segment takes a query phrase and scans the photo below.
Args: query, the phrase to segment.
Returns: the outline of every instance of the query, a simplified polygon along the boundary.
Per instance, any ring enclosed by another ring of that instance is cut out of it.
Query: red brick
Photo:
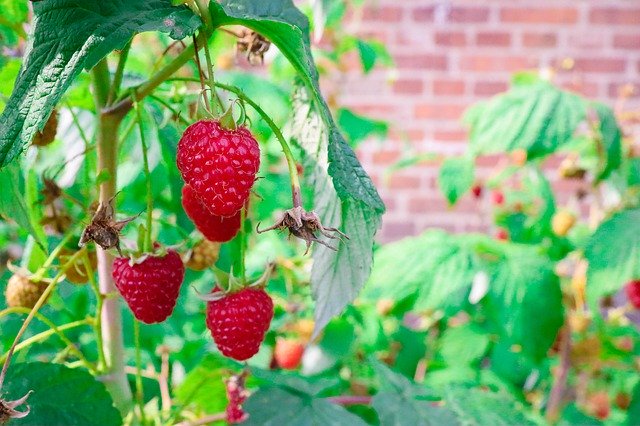
[[[608,94],[610,98],[618,98],[623,90],[626,93],[628,97],[636,99],[640,97],[640,83],[636,84],[628,83],[610,83],[609,86]]]
[[[395,59],[396,63],[399,68],[429,70],[447,70],[448,66],[447,61],[447,55],[419,54],[412,54],[410,55],[404,54],[402,55],[396,55]]]
[[[499,93],[506,91],[508,88],[508,83],[501,81],[480,81],[475,83],[474,88],[474,95],[485,97],[486,96],[492,96]]]
[[[437,105],[431,104],[416,104],[414,111],[415,118],[451,120],[456,120],[461,118],[462,114],[466,109],[467,105],[455,104],[441,104]]]
[[[402,21],[403,8],[399,7],[391,6],[376,7],[374,6],[372,7],[364,7],[362,18],[367,21],[375,21],[395,23]]]
[[[407,140],[413,142],[418,142],[424,140],[425,136],[424,130],[420,129],[410,129],[404,130],[395,128],[393,125],[390,130],[388,135],[388,139],[392,141],[397,141],[406,142]]]
[[[394,241],[405,237],[415,235],[417,231],[415,222],[408,220],[401,221],[395,220],[383,220],[383,227],[381,233],[382,234],[381,239],[388,242]]]
[[[414,94],[418,96],[422,94],[424,88],[424,84],[422,80],[414,79],[401,79],[393,82],[393,92],[401,94]]]
[[[640,33],[636,34],[628,35],[615,35],[613,42],[614,47],[624,49],[630,49],[635,50],[640,49]]]
[[[600,88],[598,84],[593,82],[577,81],[570,81],[560,85],[565,89],[570,91],[575,92],[584,96],[592,98],[596,98],[600,96]]]
[[[612,24],[635,25],[640,25],[640,9],[637,8],[633,9],[608,7],[610,8],[595,8],[590,11],[589,18],[591,23],[600,24]]]
[[[503,47],[511,45],[511,34],[504,32],[479,32],[476,36],[476,44],[479,46],[499,46]]]
[[[449,142],[466,142],[468,137],[467,131],[461,130],[451,130],[449,131],[434,131],[433,137],[436,141]]]
[[[578,11],[574,8],[544,8],[522,7],[505,7],[500,12],[500,17],[503,22],[532,23],[569,24],[578,22]]]
[[[437,79],[433,81],[433,93],[436,95],[460,95],[464,94],[465,90],[465,82],[462,80],[455,80]]]
[[[372,156],[372,161],[376,164],[389,165],[394,163],[399,160],[401,156],[401,152],[397,150],[380,150],[373,153]]]
[[[588,58],[583,58],[575,59],[574,66],[574,70],[589,73],[607,73],[622,72],[625,70],[627,61],[624,59],[598,58],[590,57]]]
[[[432,22],[434,18],[434,9],[436,9],[433,6],[429,7],[421,7],[414,9],[412,15],[414,20],[420,22]]]
[[[420,177],[415,175],[411,175],[395,173],[389,177],[387,187],[391,189],[418,189],[420,186]]]
[[[555,47],[557,44],[557,35],[553,33],[524,33],[522,42],[525,47]]]
[[[455,32],[441,31],[435,33],[434,40],[436,45],[445,46],[456,46],[458,47],[466,45],[466,37],[465,33],[461,32]]]
[[[460,65],[461,69],[467,71],[479,71],[483,72],[498,71],[512,72],[537,66],[536,65],[536,59],[532,57],[520,56],[505,56],[483,55],[469,55],[461,58]]]
[[[433,197],[413,197],[409,200],[408,209],[410,213],[421,213],[437,211],[443,212],[445,215],[449,207],[445,199],[442,197],[431,196]]]
[[[446,12],[445,18],[446,22],[465,23],[476,23],[487,22],[489,15],[489,9],[484,7],[472,7],[454,6],[449,9],[443,8],[442,11]],[[434,22],[440,11],[438,10],[436,6],[429,6],[427,7],[420,7],[413,10],[413,20],[420,22]]]

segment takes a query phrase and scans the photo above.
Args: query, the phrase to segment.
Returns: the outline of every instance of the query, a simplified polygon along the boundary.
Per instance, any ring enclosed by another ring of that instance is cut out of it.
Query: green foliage
[[[122,424],[121,416],[113,405],[111,398],[104,385],[87,372],[79,369],[71,369],[62,365],[39,362],[32,362],[12,365],[5,382],[8,401],[18,399],[32,390],[33,394],[29,397],[28,404],[31,408],[31,413],[25,418],[11,421],[11,425],[18,425],[83,426],[93,425],[108,426],[116,426]]]
[[[438,182],[440,189],[448,201],[450,205],[454,205],[461,196],[468,191],[474,182],[475,168],[475,163],[473,159],[465,157],[452,157],[446,159],[440,168]]]
[[[200,25],[200,20],[186,7],[173,8],[168,0],[133,0],[120,5],[106,4],[98,0],[84,1],[80,3],[76,0],[51,0],[34,3],[35,18],[32,39],[12,94],[0,118],[1,122],[9,124],[0,128],[0,168],[18,156],[31,140],[36,131],[42,129],[51,112],[73,80],[79,75],[83,68],[90,69],[114,49],[120,49],[137,33],[145,31],[163,31],[178,39],[191,35]]]
[[[640,209],[630,209],[617,212],[600,225],[589,241],[585,250],[585,258],[589,261],[587,295],[590,306],[596,308],[601,297],[614,293],[620,289],[630,280],[640,276],[640,226]]]
[[[350,110],[345,108],[342,108],[337,111],[337,118],[339,126],[346,136],[352,146],[356,146],[370,136],[375,136],[382,139],[386,137],[388,133],[389,127],[387,123],[383,121],[371,119],[367,117],[357,114]]]
[[[534,425],[535,423],[527,418],[518,406],[514,399],[507,394],[501,393],[493,393],[478,389],[470,389],[459,387],[450,387],[445,393],[446,406],[452,410],[456,415],[460,424],[472,426],[497,425],[503,426],[516,425]]]
[[[586,107],[584,101],[577,95],[562,91],[545,82],[534,83],[516,86],[506,93],[499,95],[487,102],[478,104],[467,115],[467,120],[471,127],[470,139],[472,152],[476,155],[509,152],[519,149],[524,149],[530,158],[541,157],[552,153],[572,138],[577,127],[586,117]]]

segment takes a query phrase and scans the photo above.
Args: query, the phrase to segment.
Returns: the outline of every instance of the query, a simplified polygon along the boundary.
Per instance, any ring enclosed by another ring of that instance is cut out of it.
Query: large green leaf
[[[473,183],[475,172],[475,164],[473,159],[465,157],[452,157],[446,159],[439,170],[438,184],[442,192],[450,205],[454,205],[461,196],[469,190]]]
[[[460,424],[467,426],[483,426],[487,425],[498,426],[506,426],[517,425],[522,426],[535,425],[535,423],[526,417],[522,409],[510,395],[505,393],[495,393],[478,389],[470,389],[462,387],[450,387],[445,393],[445,406],[454,412]]]
[[[587,300],[592,307],[596,307],[601,297],[617,292],[630,280],[640,276],[640,209],[621,210],[601,224],[591,238],[585,250],[585,256],[589,263],[587,279]]]
[[[361,418],[349,412],[345,409],[324,399],[312,397],[291,392],[281,388],[258,389],[244,404],[244,409],[249,415],[249,419],[241,424],[246,425],[275,426],[318,426],[322,425],[339,426],[365,426],[366,424]]]
[[[370,272],[374,236],[380,225],[380,218],[385,208],[369,177],[360,165],[353,151],[339,131],[319,88],[318,74],[311,54],[308,19],[294,6],[292,0],[225,0],[210,3],[211,12],[214,25],[243,25],[257,31],[275,44],[296,70],[306,89],[298,91],[294,105],[295,112],[293,133],[312,161],[309,166],[314,172],[315,191],[314,208],[326,226],[338,227],[349,236],[350,240],[347,244],[339,242],[336,253],[324,247],[317,247],[314,251],[314,262],[311,281],[315,303],[316,332],[324,327],[331,318],[339,313],[355,298]]]
[[[86,371],[79,369],[71,369],[62,365],[39,362],[14,364],[9,368],[5,383],[7,395],[3,397],[9,400],[14,400],[21,397],[32,389],[33,393],[28,400],[28,404],[31,408],[31,413],[25,418],[11,421],[10,425],[37,426],[114,426],[123,424],[118,410],[114,407],[111,397],[102,383],[98,381]]]
[[[563,313],[562,296],[558,279],[554,272],[554,264],[549,258],[538,252],[537,248],[523,245],[495,243],[500,247],[492,253],[498,255],[498,259],[489,261],[490,275],[490,285],[486,300],[489,314],[511,341],[521,346],[523,352],[538,361],[544,358],[552,344],[563,321]]]
[[[0,167],[5,165],[20,154],[38,129],[42,129],[53,108],[58,102],[65,91],[84,68],[89,69],[114,49],[122,48],[135,33],[156,30],[168,33],[175,38],[182,38],[191,35],[201,24],[200,19],[184,6],[172,7],[170,0],[131,0],[127,1],[79,0],[49,0],[34,3],[35,16],[32,33],[19,76],[12,94],[0,119]]]
[[[599,119],[600,135],[601,137],[598,142],[600,144],[597,149],[600,159],[599,169],[597,176],[598,180],[606,179],[612,171],[620,167],[622,159],[622,132],[618,124],[612,109],[605,105],[600,103],[594,103],[594,107],[598,115]]]
[[[508,92],[497,96],[487,102],[479,104],[472,109],[466,117],[471,127],[470,137],[472,152],[477,155],[505,152],[521,149],[527,150],[529,158],[540,157],[552,153],[571,139],[578,125],[586,118],[586,108],[583,99],[574,94],[562,91],[545,82],[538,82],[533,84],[517,85]]]
[[[452,411],[436,406],[434,395],[426,389],[413,383],[403,376],[391,370],[379,362],[375,362],[374,367],[381,383],[381,390],[373,397],[372,404],[378,414],[381,426],[392,425],[417,425],[434,426],[445,425],[449,426],[462,424],[457,420],[455,415]]]

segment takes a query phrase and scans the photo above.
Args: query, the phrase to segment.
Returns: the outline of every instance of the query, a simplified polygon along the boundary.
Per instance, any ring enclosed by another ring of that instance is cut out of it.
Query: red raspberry
[[[278,338],[274,350],[274,358],[276,362],[276,365],[283,369],[296,369],[300,364],[304,351],[304,345],[297,340],[291,339]]]
[[[483,190],[482,186],[479,184],[475,184],[471,189],[473,196],[477,199],[481,198]]]
[[[627,296],[629,301],[636,309],[640,309],[640,280],[634,280],[627,283],[625,288]]]
[[[492,193],[492,195],[493,203],[496,205],[500,205],[504,204],[505,199],[504,194],[502,191],[497,190]]]
[[[210,120],[201,120],[188,127],[179,142],[177,150],[177,165],[186,183],[192,187],[205,204],[211,213],[220,216],[233,216],[243,207],[248,198],[260,165],[260,151],[257,141],[245,127],[240,127],[235,130],[229,130],[222,128],[219,122]]]
[[[501,228],[497,230],[496,235],[496,239],[503,241],[505,241],[509,239],[509,235],[508,231],[502,228]]]
[[[147,324],[161,322],[170,316],[175,306],[184,277],[185,269],[182,261],[177,252],[170,250],[163,256],[150,256],[140,263],[130,265],[128,258],[114,258],[112,273],[116,286],[120,292],[137,319]]]
[[[246,288],[238,292],[230,294],[218,300],[207,302],[206,324],[218,348],[226,356],[241,361],[248,359],[257,353],[267,331],[274,314],[273,301],[263,289],[251,288]]]
[[[219,243],[230,241],[239,231],[241,224],[241,211],[230,217],[224,217],[215,215],[211,213],[190,185],[185,185],[182,190],[182,205],[188,217],[192,220],[196,227],[208,240]]]

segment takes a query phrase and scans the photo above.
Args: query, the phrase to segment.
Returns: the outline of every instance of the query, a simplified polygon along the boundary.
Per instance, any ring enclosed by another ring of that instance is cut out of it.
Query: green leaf
[[[16,59],[13,59],[6,62],[0,69],[0,113],[4,108],[6,99],[8,99],[13,89],[15,81],[19,73],[21,61]]]
[[[9,400],[16,400],[32,390],[33,394],[28,398],[28,404],[31,408],[31,412],[26,418],[11,420],[11,425],[22,426],[32,425],[37,426],[43,425],[52,426],[115,426],[123,424],[121,417],[104,385],[87,372],[81,369],[71,369],[62,365],[39,362],[12,364],[8,371],[5,383],[7,395],[3,397]]]
[[[201,20],[186,7],[172,7],[170,0],[134,0],[116,3],[97,0],[49,0],[34,3],[35,16],[32,33],[19,76],[12,94],[0,119],[1,123],[9,123],[0,127],[0,166],[4,166],[19,155],[32,138],[36,131],[42,129],[51,112],[73,80],[79,75],[83,68],[90,69],[113,50],[122,48],[134,34],[145,31],[162,31],[177,39],[191,35],[201,24]]]
[[[629,405],[627,416],[627,426],[633,426],[634,422],[640,418],[640,383],[635,386],[632,394],[630,406]]]
[[[357,114],[350,110],[345,108],[340,108],[337,113],[339,126],[345,133],[352,146],[354,146],[371,136],[374,135],[382,139],[386,137],[388,133],[388,125],[385,121],[376,120]]]
[[[574,94],[562,91],[545,82],[516,86],[509,91],[495,97],[472,108],[465,118],[471,127],[470,137],[471,149],[474,155],[508,152],[518,149],[526,149],[529,158],[542,157],[554,152],[564,144],[571,140],[577,127],[586,117],[586,108],[583,99]]]
[[[463,326],[448,328],[442,336],[439,342],[440,347],[439,352],[440,355],[448,365],[453,366],[469,365],[477,361],[484,355],[488,348],[490,343],[488,335],[473,325],[465,325]]]
[[[585,250],[585,257],[589,263],[587,278],[587,300],[590,306],[595,308],[603,296],[617,292],[630,280],[640,276],[640,225],[640,209],[633,209],[619,211],[601,224],[592,236]]]
[[[12,220],[34,237],[43,250],[46,248],[46,240],[41,229],[35,229],[40,227],[40,225],[31,221],[37,219],[37,214],[32,214],[25,197],[25,182],[22,178],[19,161],[7,167],[0,169],[0,185],[3,189],[0,193],[0,216],[7,220]],[[29,185],[31,189],[27,195],[31,203],[34,202],[33,185]]]
[[[361,40],[357,40],[357,47],[365,74],[370,72],[374,67],[376,62],[377,56],[375,49],[369,44]]]
[[[522,426],[535,425],[535,423],[527,418],[524,413],[521,406],[508,394],[504,393],[495,393],[477,389],[470,389],[462,387],[450,387],[445,394],[446,407],[455,412],[458,422],[467,426],[483,426],[487,425],[498,426],[506,426],[517,425]]]
[[[394,372],[376,360],[373,365],[381,384],[381,390],[372,398],[372,404],[378,414],[381,425],[456,425],[461,424],[455,418],[454,413],[447,409],[438,407],[434,402],[434,395],[427,390],[409,381],[406,377]]]
[[[461,196],[468,191],[473,184],[475,173],[475,164],[472,158],[464,157],[450,157],[445,160],[439,172],[438,184],[442,192],[450,205],[454,205]]]
[[[512,244],[496,244],[502,249],[498,259],[487,264],[490,269],[490,289],[485,299],[489,314],[502,331],[512,342],[521,346],[523,351],[537,361],[542,360],[553,343],[559,329],[563,322],[563,312],[562,297],[559,281],[554,272],[554,263],[547,257],[539,252],[536,247]]]
[[[260,389],[249,397],[244,406],[245,411],[249,414],[249,419],[242,425],[284,426],[329,425],[333,426],[344,425],[365,426],[366,424],[361,418],[349,412],[342,407],[326,400],[293,393],[281,388],[270,388],[266,389]]]
[[[310,396],[316,397],[336,388],[340,385],[340,379],[337,377],[308,377],[292,372],[278,372],[254,368],[251,370],[253,376],[264,383],[264,386],[284,388],[286,390],[304,394]]]
[[[598,426],[604,424],[596,418],[591,417],[579,410],[577,406],[573,403],[566,406],[562,412],[562,414],[558,424],[560,426],[573,426],[577,425],[584,426]],[[629,426],[633,426],[630,422]]]
[[[618,124],[613,110],[607,106],[601,103],[594,103],[593,106],[598,114],[601,139],[599,141],[598,151],[600,158],[600,166],[596,177],[598,181],[605,179],[610,176],[611,172],[620,167],[622,160],[622,132]]]

